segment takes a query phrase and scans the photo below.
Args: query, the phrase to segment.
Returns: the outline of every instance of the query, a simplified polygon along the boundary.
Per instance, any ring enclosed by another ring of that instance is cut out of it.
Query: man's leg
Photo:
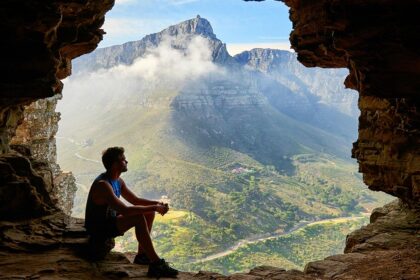
[[[152,230],[153,223],[155,216],[155,212],[149,212],[144,214],[146,221],[149,233],[149,236]],[[142,247],[142,245],[139,241],[138,248],[138,254],[140,254],[144,253],[144,251]]]
[[[135,227],[136,238],[139,243],[139,250],[141,245],[142,252],[144,252],[151,262],[156,262],[160,259],[155,250],[151,239],[148,224],[145,215],[124,216],[120,215],[117,218],[117,227],[120,232],[124,232],[133,227]]]
[[[149,231],[150,232],[151,232],[153,224],[155,217],[155,212],[149,212],[145,214],[144,215],[146,219],[147,224]]]

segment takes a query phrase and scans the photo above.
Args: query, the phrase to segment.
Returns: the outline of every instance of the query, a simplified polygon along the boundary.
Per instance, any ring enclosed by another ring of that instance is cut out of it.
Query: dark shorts
[[[118,230],[116,220],[117,222],[117,217],[110,217],[103,223],[90,226],[87,230],[89,234],[92,238],[101,238],[99,239],[108,238],[113,238],[119,236],[121,236],[125,233],[122,233]]]

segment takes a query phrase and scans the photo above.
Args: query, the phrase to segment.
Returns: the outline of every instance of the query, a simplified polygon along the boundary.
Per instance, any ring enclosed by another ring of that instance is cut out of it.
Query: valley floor
[[[184,271],[198,271],[203,269],[215,272],[226,274],[246,271],[258,265],[269,264],[283,267],[289,269],[303,269],[304,263],[342,252],[344,245],[345,236],[352,231],[367,223],[367,214],[363,216],[342,217],[338,218],[326,219],[314,222],[302,221],[286,231],[280,231],[264,234],[258,234],[251,237],[239,240],[232,246],[226,249],[197,259],[193,254],[194,250],[184,251],[174,245],[168,249],[167,244],[162,245],[162,240],[159,240],[159,235],[155,234],[156,238],[157,250],[166,258],[173,262],[176,267]],[[133,232],[129,232],[127,237],[117,238],[117,244],[116,249],[121,252],[125,252],[136,247],[136,243]],[[170,211],[171,217],[165,219],[168,225],[168,219],[177,219],[184,216],[182,211]],[[182,254],[186,254],[189,258],[183,257],[173,257]],[[170,240],[165,239],[165,244]],[[157,224],[160,222],[158,217]]]

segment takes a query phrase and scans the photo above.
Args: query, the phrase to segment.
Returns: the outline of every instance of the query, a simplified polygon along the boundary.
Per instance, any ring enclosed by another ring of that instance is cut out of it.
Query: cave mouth
[[[375,258],[375,254],[384,256],[384,260],[399,256],[410,261],[409,250],[416,251],[418,237],[411,234],[417,224],[419,197],[418,133],[416,128],[419,122],[416,74],[419,59],[416,37],[418,26],[412,20],[418,12],[418,3],[411,1],[401,4],[396,1],[360,3],[319,2],[285,1],[291,9],[290,18],[295,26],[290,39],[298,55],[298,60],[307,66],[334,67],[347,67],[351,71],[345,82],[347,87],[359,90],[359,107],[361,111],[359,119],[359,139],[354,143],[352,154],[357,160],[365,182],[371,190],[384,192],[400,198],[400,205],[387,205],[372,215],[370,225],[362,231],[357,231],[348,238],[345,255],[331,257],[327,263],[339,268],[340,273],[348,273],[360,276],[355,270],[366,271],[372,268],[360,264],[342,269],[343,264],[361,252],[363,256],[363,262],[370,265]],[[4,67],[11,70],[1,80],[2,93],[0,142],[1,146],[1,183],[2,205],[0,211],[2,234],[2,248],[31,252],[50,249],[55,246],[76,246],[70,239],[63,239],[63,229],[66,225],[67,218],[47,216],[56,213],[56,206],[60,199],[54,182],[54,166],[44,160],[36,159],[37,151],[43,154],[43,140],[48,139],[47,154],[54,156],[54,124],[46,135],[45,130],[32,127],[30,121],[25,124],[23,106],[37,99],[58,95],[63,87],[60,80],[70,74],[72,59],[96,48],[104,32],[99,29],[103,22],[105,13],[112,7],[114,1],[89,1],[92,5],[74,3],[67,5],[53,3],[46,8],[16,0],[1,7],[3,13],[11,16],[3,19],[1,27],[8,31],[13,26],[16,32],[4,32],[5,42],[12,42],[2,48],[11,55],[5,61]],[[393,263],[386,263],[383,276],[388,278],[388,273],[410,273],[418,267],[413,262],[404,272],[397,267],[404,268],[405,263],[398,262],[398,267]],[[324,275],[328,269],[320,263],[308,265],[305,271],[306,275]],[[15,133],[25,142],[9,144],[10,139],[19,123],[24,134]],[[45,118],[42,124],[50,124],[59,117],[55,112]],[[399,242],[389,242],[390,231],[398,232]],[[42,117],[45,111],[39,104],[34,104],[32,109]],[[68,234],[83,235],[82,231],[64,231]],[[27,136],[36,131],[37,138],[33,141]],[[55,102],[43,102],[48,110]],[[37,17],[27,17],[34,11],[39,12]],[[25,56],[17,55],[17,50],[24,50]],[[367,19],[374,19],[366,30]],[[317,17],[307,17],[317,11]],[[388,222],[393,218],[397,217],[394,224]],[[378,226],[381,236],[377,238]],[[382,242],[378,249],[378,239]]]
[[[254,74],[262,76],[256,80],[267,93],[264,97],[268,99],[271,107],[265,107],[271,114],[264,115],[264,110],[245,110],[241,108],[230,108],[226,110],[221,106],[214,108],[207,104],[199,110],[183,107],[193,91],[203,90],[203,83],[209,87],[237,87],[241,82],[213,76],[211,81],[217,80],[218,84],[208,84],[206,79],[198,80],[181,91],[187,92],[173,97],[173,89],[160,88],[159,101],[154,100],[151,93],[131,85],[143,83],[151,84],[153,79],[141,80],[141,73],[134,76],[115,74],[116,70],[126,72],[145,68],[143,62],[138,60],[126,61],[122,60],[137,55],[127,52],[110,58],[103,55],[118,52],[118,46],[102,49],[98,54],[86,55],[73,62],[74,66],[73,76],[64,82],[63,99],[57,106],[61,114],[60,128],[57,135],[58,147],[58,161],[64,169],[73,171],[77,179],[78,191],[75,198],[73,215],[82,219],[88,190],[92,180],[104,170],[99,155],[111,139],[113,144],[126,147],[130,171],[123,176],[125,181],[146,197],[152,199],[171,199],[177,210],[173,215],[184,224],[182,229],[190,232],[198,242],[204,243],[203,238],[210,239],[218,226],[222,233],[213,242],[216,249],[206,251],[211,257],[239,242],[252,240],[257,236],[269,235],[268,239],[273,239],[277,231],[287,232],[302,221],[335,220],[339,226],[323,225],[330,235],[341,226],[349,232],[367,221],[363,213],[383,204],[387,200],[370,194],[365,190],[354,163],[349,161],[351,145],[356,137],[358,111],[356,97],[347,103],[337,103],[339,99],[355,93],[345,91],[342,85],[348,71],[335,71],[321,69],[307,70],[302,66],[295,72],[280,71],[276,66],[281,60],[272,63],[272,76],[264,74],[265,68],[255,70]],[[298,138],[306,134],[317,140],[312,142],[296,141],[300,145],[312,145],[298,153],[289,155],[276,142],[283,142],[296,152],[295,143],[286,138],[276,139],[283,133],[282,126],[276,126],[270,118],[289,126],[307,124],[310,128],[296,132],[285,130]],[[302,199],[293,198],[289,195],[273,196],[273,201],[263,207],[269,214],[259,213],[255,217],[251,214],[257,207],[253,200],[263,201],[267,196],[281,188],[297,193]],[[304,263],[344,250],[345,230],[329,252],[300,262],[300,266],[288,266],[287,268],[303,268]],[[279,92],[286,97],[305,95],[302,99],[295,98],[295,105],[306,102],[310,103],[306,111],[302,107],[297,111],[282,104]],[[135,234],[130,232],[116,244],[119,251],[134,250]],[[227,152],[229,157],[251,157],[246,161],[233,161],[224,163],[224,167],[212,167],[208,162],[217,160]],[[230,214],[215,210],[218,206],[211,202],[210,192],[229,197],[224,204]],[[159,174],[159,170],[178,169],[177,174],[190,173],[198,174],[200,182],[165,174]],[[219,184],[193,169],[193,165],[199,165],[213,174],[225,172]],[[238,222],[231,218],[240,215],[234,208],[242,209],[259,228],[252,227],[252,223]],[[296,58],[284,52],[268,52],[267,55],[282,55],[281,59],[289,59],[295,68],[299,66]],[[152,147],[151,142],[162,143],[161,137],[171,144],[169,148],[178,149],[182,155],[169,151],[167,144]],[[329,165],[340,166],[327,172],[338,174],[342,177],[321,174]],[[166,150],[179,164],[177,169],[169,158],[159,157]],[[158,127],[165,126],[164,133],[150,129],[148,123],[153,123]],[[128,126],[120,136],[102,131],[116,131],[124,126]],[[264,138],[255,144],[247,142],[249,137]],[[277,81],[288,74],[292,80],[288,83]],[[182,69],[194,65],[177,63],[175,68]],[[341,96],[326,105],[332,94]],[[220,133],[208,134],[218,129],[228,135],[220,137]],[[141,99],[132,96],[141,92],[147,98]],[[326,89],[321,86],[329,79],[331,87]],[[326,96],[315,95],[316,90],[327,92]],[[155,234],[168,225],[161,222]],[[194,245],[192,249],[200,257],[200,248]],[[206,25],[205,19],[197,17],[198,24]],[[229,133],[235,128],[245,130],[236,134]],[[145,116],[149,118],[134,126],[135,122]],[[291,93],[292,86],[298,87],[299,93]],[[238,60],[247,55],[260,55],[243,53],[238,55]],[[165,104],[167,96],[173,98],[171,104]],[[202,118],[203,111],[214,119]],[[326,81],[310,80],[310,75]],[[201,229],[194,229],[192,223],[198,223]],[[100,62],[99,68],[94,69],[95,60]],[[197,263],[197,259],[181,261],[191,263]],[[108,121],[111,126],[102,125],[100,121]],[[277,148],[267,151],[266,147],[271,145]],[[153,61],[160,65],[169,65],[161,61]],[[314,205],[323,206],[322,211],[317,210]],[[213,39],[212,30],[205,34]],[[182,131],[182,134],[171,134],[171,131]],[[326,140],[332,142],[337,140],[337,144],[329,145]],[[240,90],[252,92],[247,88],[242,86]],[[319,131],[326,135],[320,136],[313,132]],[[352,215],[359,215],[360,219],[356,221]],[[338,219],[348,218],[348,224]],[[125,61],[122,65],[112,61]],[[131,49],[139,49],[132,43]],[[237,174],[232,179],[229,173]],[[195,85],[199,80],[201,88]],[[234,271],[217,270],[226,273]],[[142,133],[132,133],[136,129]],[[234,147],[230,141],[238,143]],[[279,208],[275,212],[269,208]],[[169,82],[162,79],[161,84]],[[178,167],[187,164],[184,169]],[[66,106],[67,99],[71,105]],[[296,166],[301,169],[298,174]],[[249,203],[250,207],[242,206]]]

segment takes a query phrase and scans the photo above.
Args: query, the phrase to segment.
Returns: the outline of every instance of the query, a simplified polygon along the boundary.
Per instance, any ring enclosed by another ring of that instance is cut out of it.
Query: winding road
[[[99,161],[94,159],[87,158],[81,155],[77,152],[75,152],[74,155],[76,157],[79,159],[86,161],[92,162],[100,164],[103,164]],[[82,145],[72,138],[66,137],[58,136],[55,138],[60,139],[65,139],[69,141],[71,143],[79,147]]]
[[[187,264],[193,264],[201,262],[205,262],[226,256],[233,253],[241,247],[249,244],[253,244],[262,241],[274,239],[279,237],[285,235],[292,233],[307,226],[337,221],[347,221],[360,219],[371,214],[369,213],[363,213],[362,216],[355,216],[326,219],[318,221],[313,222],[305,221],[300,222],[291,228],[287,231],[281,233],[277,232],[272,233],[268,236],[265,234],[258,235],[253,237],[240,240],[229,248],[221,252],[207,256],[207,257],[190,262]]]

